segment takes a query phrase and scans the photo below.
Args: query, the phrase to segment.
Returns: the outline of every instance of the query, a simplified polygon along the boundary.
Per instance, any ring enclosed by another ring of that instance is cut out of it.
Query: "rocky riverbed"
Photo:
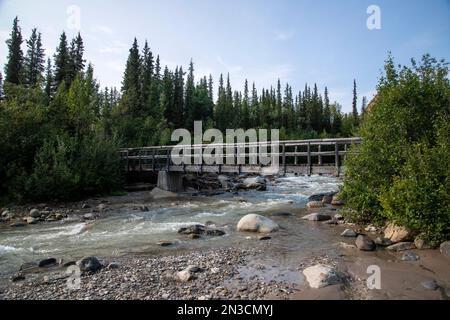
[[[0,299],[185,299],[189,300],[226,299],[448,299],[450,284],[450,244],[446,243],[436,250],[417,235],[391,224],[385,228],[354,225],[345,220],[340,210],[341,201],[334,197],[340,182],[326,177],[296,177],[267,180],[258,178],[244,179],[209,179],[213,184],[219,181],[223,188],[219,191],[193,190],[187,194],[172,194],[156,190],[130,193],[122,196],[93,199],[51,208],[46,204],[4,209],[22,218],[19,213],[39,220],[35,223],[26,223],[21,226],[11,226],[11,221],[6,221],[0,232],[1,278]],[[370,288],[367,283],[374,271],[380,270],[379,288]],[[77,284],[77,270],[81,270],[79,288],[70,285]],[[54,219],[58,211],[62,211],[60,219]]]

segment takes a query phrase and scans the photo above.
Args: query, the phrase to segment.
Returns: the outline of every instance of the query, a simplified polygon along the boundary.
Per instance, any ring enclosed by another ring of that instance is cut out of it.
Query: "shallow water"
[[[310,195],[324,192],[337,191],[341,181],[331,177],[312,176],[314,177],[290,177],[277,179],[265,192],[241,192],[238,196],[227,194],[210,197],[191,197],[175,201],[158,202],[159,208],[149,203],[150,212],[137,212],[131,208],[110,212],[90,226],[83,222],[73,221],[65,221],[13,229],[4,229],[0,231],[0,278],[5,278],[17,270],[24,263],[52,257],[69,261],[88,255],[111,257],[132,253],[141,253],[150,255],[176,251],[225,246],[253,246],[257,240],[255,235],[235,232],[235,227],[241,216],[251,213],[269,215],[275,212],[289,212],[294,215],[290,217],[272,217],[283,229],[273,235],[271,240],[263,244],[257,243],[273,253],[263,256],[264,263],[277,269],[298,264],[302,258],[314,254],[333,254],[336,244],[339,240],[336,234],[322,231],[331,227],[303,221],[299,218],[306,213],[305,206]],[[191,240],[177,233],[178,228],[192,224],[203,224],[210,221],[226,231],[227,236],[200,240]],[[173,241],[177,244],[170,248],[162,248],[156,244],[161,240]],[[249,265],[250,270],[256,270],[260,259]],[[290,271],[286,270],[283,274],[289,278]],[[288,279],[295,282],[301,279]]]

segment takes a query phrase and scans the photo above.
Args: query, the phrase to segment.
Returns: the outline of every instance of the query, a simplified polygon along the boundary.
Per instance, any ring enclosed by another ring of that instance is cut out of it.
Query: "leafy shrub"
[[[381,222],[387,220],[431,234],[435,237],[448,238],[449,216],[449,188],[448,177],[450,144],[449,139],[450,87],[447,64],[425,55],[418,65],[414,60],[411,67],[395,67],[391,57],[386,62],[385,73],[378,86],[378,95],[365,117],[359,133],[363,140],[361,145],[353,149],[346,163],[346,175],[342,195],[350,208],[355,209],[350,216],[356,220],[366,222],[370,221]]]

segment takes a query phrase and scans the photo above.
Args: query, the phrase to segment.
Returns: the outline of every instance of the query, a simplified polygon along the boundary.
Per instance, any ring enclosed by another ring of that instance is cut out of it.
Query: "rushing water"
[[[256,240],[254,235],[236,232],[235,227],[241,216],[251,213],[269,215],[275,212],[289,212],[294,215],[290,217],[272,217],[283,229],[274,235],[272,241],[267,242],[274,254],[267,256],[268,263],[278,264],[283,263],[289,264],[290,260],[315,253],[332,252],[338,238],[332,233],[322,231],[329,226],[302,221],[300,217],[305,214],[305,206],[310,195],[324,192],[337,191],[340,181],[330,177],[312,176],[314,177],[293,177],[281,178],[269,186],[267,192],[247,191],[238,195],[226,194],[210,197],[189,197],[179,200],[158,202],[157,206],[149,202],[150,212],[137,212],[131,208],[110,212],[89,226],[83,222],[69,220],[15,229],[11,228],[0,230],[0,278],[4,278],[16,270],[24,263],[50,257],[61,258],[68,261],[88,255],[111,257],[131,253],[155,254],[177,250],[187,250],[208,247],[237,245],[242,246],[251,246]],[[191,240],[177,234],[178,228],[192,224],[204,224],[210,221],[228,232],[224,237],[211,238],[204,240]],[[162,240],[175,242],[175,246],[168,248],[162,248],[156,244]]]

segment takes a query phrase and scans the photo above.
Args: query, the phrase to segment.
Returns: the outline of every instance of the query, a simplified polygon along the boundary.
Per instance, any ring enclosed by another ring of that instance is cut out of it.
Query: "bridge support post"
[[[182,173],[178,172],[159,171],[158,176],[158,182],[157,186],[161,189],[166,191],[175,192],[183,191],[183,180]]]

